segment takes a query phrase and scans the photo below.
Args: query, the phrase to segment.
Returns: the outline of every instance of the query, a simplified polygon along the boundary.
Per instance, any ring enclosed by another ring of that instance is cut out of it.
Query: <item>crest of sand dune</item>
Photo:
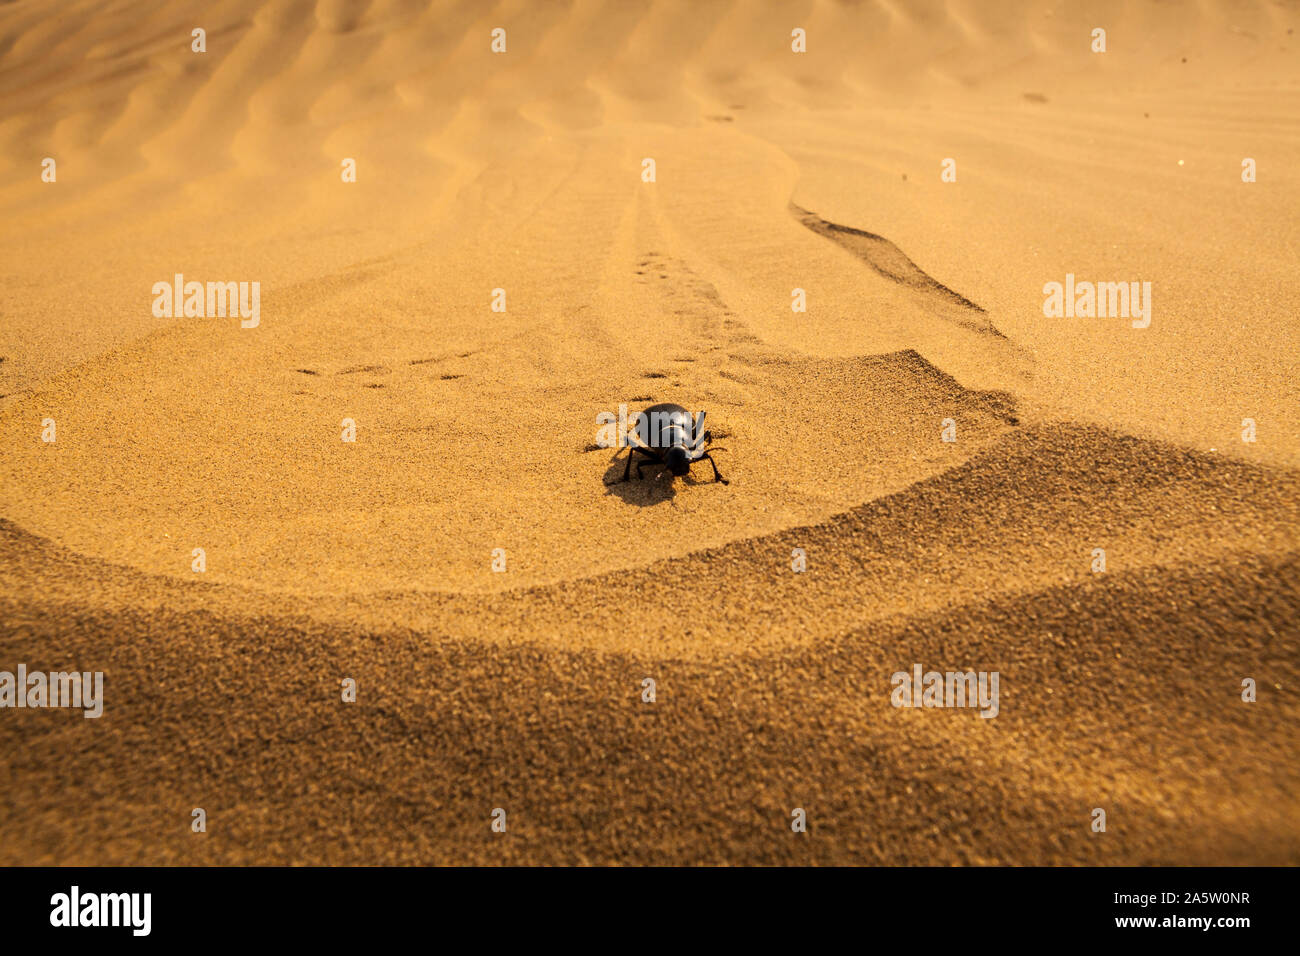
[[[989,4],[949,2],[868,4],[464,3],[9,4],[0,9],[0,490],[0,663],[106,670],[113,702],[100,722],[6,713],[0,855],[10,862],[1293,862],[1300,851],[1294,808],[1298,492],[1296,262],[1300,199],[1300,64],[1293,4]],[[661,401],[707,410],[727,486],[698,464],[689,480],[616,483],[625,462],[597,444],[597,415]],[[889,707],[890,674],[924,666],[1001,670],[1006,694],[997,720]],[[152,288],[179,273],[196,282],[260,282],[260,319],[156,316]],[[1044,316],[1044,285],[1078,280],[1151,283],[1151,320]],[[197,846],[185,827],[196,789],[231,822]],[[75,782],[22,748],[82,754]],[[811,807],[814,840],[785,840],[793,806]],[[486,813],[511,805],[512,843],[491,842]],[[364,688],[355,708],[334,703],[346,674]],[[1097,805],[1118,821],[1104,840],[1087,828]],[[9,837],[39,824],[45,843],[22,851]],[[1240,703],[1242,677],[1260,682],[1258,703]],[[644,677],[660,682],[660,702],[641,704]]]

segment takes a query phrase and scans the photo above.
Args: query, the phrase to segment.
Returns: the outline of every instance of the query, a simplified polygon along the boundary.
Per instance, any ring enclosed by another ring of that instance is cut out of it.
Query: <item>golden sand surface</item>
[[[0,666],[105,672],[105,713],[0,708],[0,863],[1292,864],[1300,862],[1300,580],[1300,7],[1291,2],[1170,4],[889,0],[861,3],[568,2],[17,2],[0,8]],[[625,462],[597,444],[597,415],[657,402],[707,410],[726,486],[707,469],[613,485]],[[1000,712],[893,707],[891,674],[923,668],[1001,674]],[[260,282],[260,319],[157,316],[152,288],[179,273],[196,282]],[[1067,280],[1151,283],[1151,318],[1044,316],[1044,285]],[[807,811],[808,833],[791,832],[791,809]]]

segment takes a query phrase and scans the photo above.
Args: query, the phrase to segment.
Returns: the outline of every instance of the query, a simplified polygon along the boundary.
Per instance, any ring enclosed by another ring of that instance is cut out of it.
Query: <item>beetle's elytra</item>
[[[693,461],[707,460],[712,465],[715,482],[729,483],[720,473],[710,454],[709,446],[712,440],[711,432],[701,431],[706,413],[702,411],[694,419],[685,407],[671,403],[661,403],[651,406],[638,416],[636,426],[624,436],[629,452],[623,476],[610,484],[629,480],[634,457],[641,455],[637,462],[637,477],[641,480],[643,467],[648,464],[662,464],[675,476],[687,476]]]

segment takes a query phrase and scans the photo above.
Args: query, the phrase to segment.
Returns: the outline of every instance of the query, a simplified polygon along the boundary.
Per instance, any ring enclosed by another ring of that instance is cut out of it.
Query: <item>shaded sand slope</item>
[[[0,563],[4,600],[0,654],[36,667],[106,669],[109,701],[104,718],[16,711],[2,726],[7,757],[0,845],[10,861],[609,862],[1294,862],[1299,849],[1289,808],[1295,781],[1297,645],[1296,477],[1087,430],[1057,428],[1018,434],[968,464],[819,526],[749,540],[637,572],[479,598],[468,615],[465,596],[400,595],[362,605],[301,603],[222,586],[190,586],[83,558],[6,525]],[[968,711],[904,711],[889,706],[889,675],[912,665],[1000,670],[1002,712],[992,721]],[[1079,541],[1103,529],[1109,532],[1112,571],[1090,576],[1087,553],[1062,553],[1059,527]],[[957,542],[977,542],[990,563],[976,592]],[[493,841],[484,822],[491,806],[510,807],[510,839]],[[811,840],[792,840],[786,821],[793,805],[810,810]],[[203,805],[216,825],[201,839],[186,830],[189,808]],[[809,548],[808,573],[782,572],[792,540]],[[337,703],[338,679],[357,676],[361,702]],[[1094,806],[1108,809],[1109,833],[1093,836],[1085,824]],[[1259,681],[1258,704],[1239,701],[1242,676]],[[659,682],[658,703],[639,701],[644,676]],[[733,587],[719,600],[714,585],[722,568]],[[1105,520],[1092,515],[1097,499],[1114,503]],[[382,622],[396,610],[418,630]],[[752,641],[759,618],[769,640]]]

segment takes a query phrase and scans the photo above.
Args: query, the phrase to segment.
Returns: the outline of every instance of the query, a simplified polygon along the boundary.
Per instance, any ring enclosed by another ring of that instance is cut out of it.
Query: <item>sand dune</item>
[[[6,863],[1295,863],[1300,493],[1295,258],[1300,210],[1300,76],[1293,4],[983,4],[961,1],[786,6],[587,1],[564,5],[284,2],[48,5],[23,0],[0,7],[0,445],[0,666],[105,671],[106,715],[0,709],[0,858]],[[707,410],[724,475],[612,484],[624,462],[597,442],[597,415],[667,401]],[[1001,672],[999,716],[891,707],[891,674],[923,666]],[[1045,317],[1043,286],[1066,277],[1152,284],[1153,319]],[[261,321],[155,315],[151,289],[179,273],[198,282],[259,281]],[[790,833],[790,808],[809,809],[810,833]],[[488,829],[496,806],[509,809],[507,837]],[[208,810],[209,833],[189,832],[194,806]],[[1090,832],[1092,808],[1107,808],[1109,832]],[[358,680],[358,703],[339,701],[344,676]],[[492,28],[507,29],[507,52],[490,51]],[[791,52],[792,28],[807,30],[807,53]],[[1107,53],[1089,49],[1094,27],[1107,29]],[[1241,181],[1242,158],[1257,160],[1258,182]]]

